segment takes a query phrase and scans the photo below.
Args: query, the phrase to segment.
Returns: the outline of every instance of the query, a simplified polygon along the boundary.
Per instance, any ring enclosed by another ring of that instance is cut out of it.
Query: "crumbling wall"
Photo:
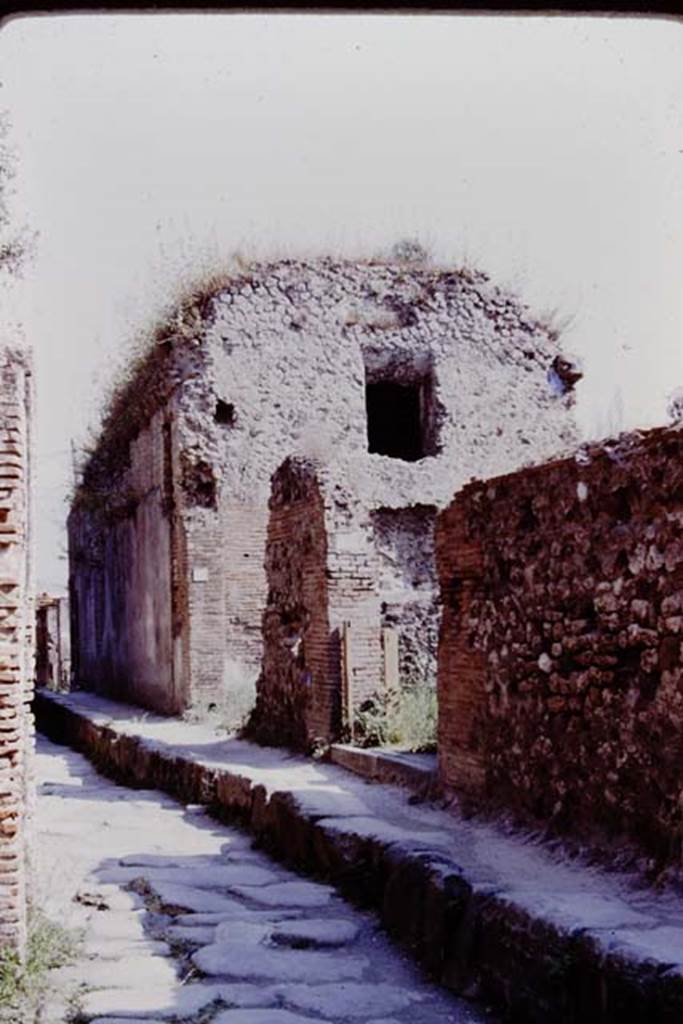
[[[359,500],[369,508],[406,507],[418,503],[442,506],[472,477],[488,477],[552,455],[578,441],[571,405],[578,372],[557,374],[557,336],[517,300],[495,288],[484,274],[396,264],[285,260],[256,266],[218,291],[209,304],[202,335],[207,352],[204,391],[196,403],[201,412],[203,451],[220,470],[221,487],[231,502],[267,501],[271,475],[289,453],[316,458],[334,466],[337,479],[354,486]],[[419,385],[423,408],[424,457],[414,460],[369,452],[367,386],[384,382],[406,387]],[[230,417],[216,416],[218,402],[231,409]]]
[[[259,671],[262,651],[260,628],[267,590],[264,563],[271,475],[289,454],[322,460],[363,511],[442,505],[472,475],[490,475],[551,454],[575,441],[571,390],[578,379],[570,363],[560,362],[555,334],[512,297],[493,287],[484,274],[401,264],[322,260],[258,264],[194,301],[169,323],[115,400],[96,451],[86,467],[72,517],[75,662],[79,682],[165,710],[218,703],[235,681],[254,680]],[[402,674],[413,676],[431,658],[438,615],[422,585],[385,600],[385,623],[391,626],[399,613],[404,624]],[[128,487],[136,493],[144,459],[155,465],[153,480],[125,517],[102,516],[89,497],[109,508],[125,508]],[[171,496],[161,500],[162,477]],[[394,397],[407,416],[394,414]],[[169,415],[174,427],[162,438]]]
[[[264,653],[256,706],[250,722],[250,733],[261,741],[308,749],[320,741],[328,742],[339,737],[353,710],[381,686],[381,650],[380,605],[376,584],[376,560],[367,540],[368,532],[359,528],[343,492],[331,485],[321,467],[302,460],[288,459],[273,476],[266,554],[268,594],[263,620]]]
[[[673,428],[638,433],[580,450],[576,456],[466,487],[438,519],[437,553],[443,608],[439,662],[439,756],[442,781],[485,802],[512,809],[528,820],[549,822],[558,829],[589,836],[627,837],[659,860],[680,863],[682,842],[683,686],[683,431]]]
[[[26,353],[5,348],[0,353],[0,736],[0,946],[8,946],[23,955],[26,939],[27,881],[30,821],[33,802],[32,766],[34,742],[34,727],[30,707],[33,673],[33,569],[31,553],[31,435],[32,377],[30,360]]]
[[[378,555],[379,569],[378,585],[381,601],[382,625],[397,631],[400,681],[403,686],[419,683],[436,684],[436,660],[438,641],[439,611],[434,546],[434,528],[437,509],[433,506],[415,505],[406,509],[384,508],[371,511],[373,542]]]

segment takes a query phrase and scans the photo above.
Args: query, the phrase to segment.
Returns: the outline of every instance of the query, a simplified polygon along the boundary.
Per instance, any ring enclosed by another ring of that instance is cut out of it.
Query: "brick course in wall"
[[[438,519],[436,541],[443,610],[439,652],[439,764],[443,782],[485,804],[509,808],[526,820],[550,823],[558,830],[600,840],[628,840],[660,863],[680,865],[683,834],[683,659],[683,430],[675,427],[637,433],[581,449],[576,456],[465,487]]]
[[[250,724],[250,733],[261,741],[307,749],[319,741],[327,742],[338,738],[350,712],[381,687],[382,658],[380,601],[377,586],[377,556],[368,542],[369,531],[360,529],[349,509],[329,481],[323,469],[301,459],[287,459],[273,477],[266,551],[267,602],[263,620],[264,661],[257,687],[257,705]],[[344,674],[344,657],[348,657],[348,669]],[[344,646],[345,622],[349,628]]]
[[[29,704],[32,694],[34,632],[32,566],[30,543],[31,517],[30,494],[30,471],[32,384],[30,358],[21,351],[2,349],[0,353],[0,946],[8,946],[23,955],[26,939],[28,835],[33,799],[32,767],[34,739],[34,726]]]
[[[433,516],[467,478],[510,470],[530,457],[545,458],[576,443],[572,388],[580,374],[566,375],[555,332],[512,296],[494,287],[485,274],[393,261],[371,263],[322,259],[253,264],[203,298],[184,302],[157,332],[148,352],[116,394],[95,450],[84,467],[69,521],[74,676],[79,685],[168,712],[229,701],[233,689],[254,684],[262,662],[261,619],[266,602],[265,551],[271,476],[289,454],[326,463],[362,510],[374,509],[375,548],[384,567],[383,626],[402,625],[397,661],[404,678],[428,677],[433,683],[438,616],[432,547]],[[340,602],[355,572],[353,552],[338,567]],[[359,627],[351,639],[360,666],[367,646]],[[412,413],[401,416],[401,395]]]

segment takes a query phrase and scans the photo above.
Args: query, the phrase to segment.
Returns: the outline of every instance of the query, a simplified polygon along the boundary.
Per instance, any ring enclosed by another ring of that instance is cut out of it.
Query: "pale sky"
[[[442,264],[474,264],[520,293],[541,315],[555,309],[559,324],[570,321],[562,347],[583,357],[586,377],[579,386],[578,415],[586,438],[666,421],[666,394],[683,383],[683,26],[673,20],[552,16],[187,14],[34,16],[6,21],[0,33],[0,107],[9,111],[19,167],[13,213],[41,234],[23,283],[0,295],[4,321],[19,321],[35,352],[37,378],[38,584],[60,590],[67,580],[63,528],[71,476],[70,442],[83,443],[105,387],[135,331],[149,324],[183,281],[240,252],[248,256],[382,253],[403,237],[419,238]]]

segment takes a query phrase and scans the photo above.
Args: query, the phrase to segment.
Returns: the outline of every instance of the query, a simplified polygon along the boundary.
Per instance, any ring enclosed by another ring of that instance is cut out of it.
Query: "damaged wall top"
[[[286,454],[298,454],[335,462],[340,476],[351,480],[366,505],[397,507],[418,501],[443,505],[457,488],[474,476],[484,478],[551,455],[577,442],[571,407],[577,371],[558,351],[555,335],[513,297],[492,286],[485,274],[399,264],[348,262],[325,259],[311,262],[288,260],[259,265],[187,308],[165,332],[133,379],[84,476],[92,482],[98,464],[106,466],[106,487],[111,479],[112,456],[126,447],[126,434],[132,436],[178,385],[190,491],[193,477],[215,474],[215,481],[201,479],[194,505],[210,508],[216,499],[211,488],[227,487],[232,500],[267,499],[270,476]],[[406,423],[414,416],[418,438],[406,439],[408,460],[369,452],[368,425],[372,402],[381,421],[371,425],[378,437],[396,435],[391,410]],[[130,395],[136,393],[140,411],[131,415]]]

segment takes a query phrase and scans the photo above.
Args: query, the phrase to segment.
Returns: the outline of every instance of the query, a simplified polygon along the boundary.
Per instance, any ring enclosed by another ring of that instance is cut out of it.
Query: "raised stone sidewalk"
[[[55,695],[42,690],[36,701],[39,728],[51,738],[84,752],[99,769],[127,785],[162,789],[186,802],[205,804],[214,816],[246,825],[264,848],[292,866],[330,882],[355,901],[378,910],[385,928],[437,979],[452,990],[494,1003],[514,1021],[613,1024],[679,1024],[683,1018],[683,900],[675,894],[641,888],[635,878],[557,859],[542,845],[410,800],[410,795],[397,787],[368,783],[336,766],[222,737],[210,728],[159,717],[88,694]]]

